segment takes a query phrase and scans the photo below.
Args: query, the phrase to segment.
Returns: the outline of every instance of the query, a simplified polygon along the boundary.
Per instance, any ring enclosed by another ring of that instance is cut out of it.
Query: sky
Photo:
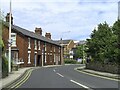
[[[100,23],[104,23],[106,21],[110,26],[117,20],[118,16],[118,1],[120,0],[12,0],[12,7],[13,23],[16,25],[26,29],[30,31],[34,32],[36,26],[37,27],[41,27],[43,31],[43,36],[44,36],[46,32],[50,32],[53,40],[59,40],[60,38],[64,39],[83,40],[90,38],[90,35],[95,27]],[[0,7],[5,17],[9,10],[9,1],[11,0],[1,0],[0,3]]]

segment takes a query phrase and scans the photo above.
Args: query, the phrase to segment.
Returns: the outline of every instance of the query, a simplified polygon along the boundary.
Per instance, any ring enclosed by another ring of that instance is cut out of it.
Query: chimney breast
[[[51,33],[46,33],[45,36],[46,38],[51,39]]]
[[[39,35],[42,35],[42,29],[41,28],[37,28],[36,26],[35,31],[35,33]]]
[[[10,13],[7,13],[6,18],[6,22],[9,22]],[[13,24],[13,18],[11,13],[11,24]]]

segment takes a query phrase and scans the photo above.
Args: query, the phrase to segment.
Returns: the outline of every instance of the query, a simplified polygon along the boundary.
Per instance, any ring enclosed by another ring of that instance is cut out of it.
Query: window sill
[[[31,64],[31,62],[28,62],[28,64]]]

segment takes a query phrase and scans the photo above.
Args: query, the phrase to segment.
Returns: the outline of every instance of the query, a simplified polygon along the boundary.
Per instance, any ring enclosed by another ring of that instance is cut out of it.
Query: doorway
[[[37,66],[40,66],[40,61],[41,55],[37,55]]]

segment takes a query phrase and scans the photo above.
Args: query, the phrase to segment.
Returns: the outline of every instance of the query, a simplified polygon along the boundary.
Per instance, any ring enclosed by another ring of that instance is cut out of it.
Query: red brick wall
[[[34,40],[36,39],[30,38],[31,44],[31,49],[28,49],[28,37],[23,35],[24,34],[17,33],[16,36],[16,43],[17,47],[19,50],[19,57],[18,55],[19,59],[20,59],[20,58],[24,60],[24,64],[20,65],[22,67],[30,66],[34,66],[34,60],[35,50],[37,53],[37,55],[41,55],[40,61],[40,65],[42,65],[42,50],[44,45],[44,41],[40,41],[40,45],[41,49],[39,51],[38,48],[38,41],[40,40],[37,40],[37,50],[34,49]],[[54,65],[54,53],[59,56],[60,54],[59,50],[59,46],[54,45],[49,43],[46,43],[46,62],[47,60],[46,65]],[[3,40],[5,44],[5,48],[8,48],[8,38],[9,34],[8,29],[7,27],[4,27],[3,32]],[[31,58],[30,56],[31,60],[31,64],[28,64],[28,51],[31,51]],[[54,46],[55,48],[55,53],[54,50]],[[60,65],[60,62],[59,63]]]

